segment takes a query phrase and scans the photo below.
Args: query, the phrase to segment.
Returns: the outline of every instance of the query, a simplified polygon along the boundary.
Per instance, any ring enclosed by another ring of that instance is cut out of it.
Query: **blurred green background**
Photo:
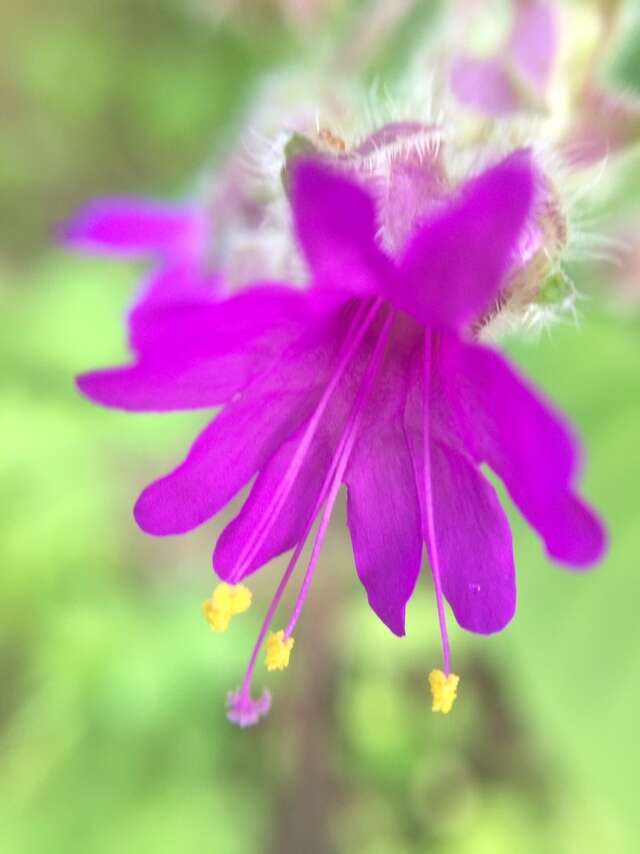
[[[5,0],[0,7],[0,296],[2,307],[0,402],[0,611],[0,847],[6,854],[160,854],[302,852],[507,854],[635,853],[640,850],[638,721],[640,714],[640,516],[637,503],[640,480],[640,324],[637,313],[612,311],[598,295],[604,271],[591,272],[578,326],[561,326],[534,342],[511,342],[514,358],[576,422],[587,448],[586,493],[608,518],[612,548],[602,567],[579,578],[549,565],[530,531],[513,515],[520,583],[518,618],[501,636],[484,640],[453,629],[454,657],[462,678],[459,702],[451,717],[431,715],[425,675],[439,658],[434,605],[427,589],[410,606],[407,639],[396,640],[371,616],[355,576],[339,519],[323,561],[324,571],[299,631],[296,649],[288,673],[258,676],[274,693],[274,706],[263,726],[242,732],[224,720],[224,695],[238,683],[277,569],[268,570],[253,585],[257,605],[224,636],[212,636],[199,615],[200,601],[210,593],[209,554],[220,520],[184,539],[151,540],[136,528],[129,510],[138,489],[177,460],[206,416],[129,417],[89,406],[73,389],[74,373],[124,357],[120,318],[140,273],[131,266],[70,256],[55,246],[53,227],[89,196],[116,192],[171,194],[180,190],[231,134],[261,73],[306,53],[305,33],[288,28],[271,12],[227,18],[203,15],[204,4],[182,0]],[[631,155],[616,186],[603,194],[602,215],[640,211],[639,157]],[[622,64],[626,86],[638,79],[638,56],[627,50]],[[335,4],[331,26],[343,27],[346,13]],[[409,34],[406,27],[392,46],[397,53]],[[392,61],[392,49],[380,58],[380,69]]]

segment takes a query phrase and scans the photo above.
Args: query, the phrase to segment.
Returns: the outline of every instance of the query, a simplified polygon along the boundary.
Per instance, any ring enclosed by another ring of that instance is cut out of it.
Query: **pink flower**
[[[282,284],[260,283],[220,303],[190,295],[170,305],[143,305],[130,317],[134,363],[80,376],[79,389],[95,402],[127,410],[160,411],[224,405],[179,466],[144,490],[135,507],[135,519],[144,530],[157,536],[186,533],[217,513],[256,476],[240,514],[223,530],[212,557],[215,571],[226,584],[213,606],[226,610],[223,622],[240,609],[231,598],[236,585],[281,552],[294,551],[263,624],[242,686],[229,697],[229,717],[242,725],[253,723],[268,710],[269,699],[251,697],[253,672],[279,603],[316,521],[318,527],[296,605],[284,631],[271,635],[266,660],[276,668],[285,666],[339,490],[346,484],[348,522],[356,569],[373,611],[397,636],[405,632],[405,610],[420,574],[424,546],[430,563],[442,640],[444,672],[433,679],[435,709],[449,711],[458,681],[451,670],[445,611],[446,600],[462,628],[484,634],[500,631],[512,619],[517,601],[510,526],[494,489],[479,468],[485,463],[501,478],[515,504],[540,537],[550,558],[577,569],[597,561],[605,549],[603,527],[576,493],[578,462],[575,442],[563,419],[492,349],[474,341],[473,330],[493,310],[505,287],[527,261],[522,238],[531,227],[541,182],[529,151],[518,151],[429,206],[394,253],[383,251],[378,240],[379,211],[367,188],[317,161],[300,161],[292,170],[291,198],[297,237],[312,274],[306,292]]]

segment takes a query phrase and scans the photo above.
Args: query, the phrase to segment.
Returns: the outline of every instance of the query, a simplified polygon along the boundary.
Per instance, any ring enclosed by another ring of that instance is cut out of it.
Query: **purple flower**
[[[265,644],[269,670],[287,666],[298,620],[316,568],[340,485],[347,485],[347,515],[356,568],[372,609],[397,636],[405,633],[405,610],[419,577],[425,543],[434,585],[443,650],[443,669],[430,677],[436,711],[450,711],[458,680],[451,670],[444,600],[463,628],[486,635],[503,629],[515,613],[516,591],[511,532],[495,490],[479,468],[485,463],[501,478],[515,504],[541,538],[550,557],[573,568],[587,567],[602,555],[605,537],[599,521],[575,493],[578,469],[576,445],[562,418],[492,349],[477,342],[475,333],[528,259],[527,240],[543,183],[528,150],[517,151],[430,207],[393,256],[379,248],[379,215],[372,195],[357,182],[317,161],[300,161],[293,170],[291,196],[297,237],[311,272],[311,286],[305,291],[263,282],[218,303],[190,297],[170,305],[143,305],[130,318],[134,364],[80,376],[79,387],[93,401],[126,410],[162,411],[224,405],[177,468],[142,491],[134,512],[142,529],[158,536],[188,532],[213,516],[255,477],[243,507],[221,534],[213,556],[214,569],[223,582],[205,608],[214,629],[247,607],[251,597],[239,583],[278,554],[295,549],[263,623],[242,686],[229,697],[229,719],[251,725],[269,709],[269,696],[252,699],[251,684],[258,655]],[[284,630],[267,633],[315,522],[318,526],[296,605]]]
[[[81,209],[63,229],[63,241],[69,247],[82,251],[127,260],[146,260],[152,263],[152,269],[135,302],[172,302],[190,293],[194,296],[217,293],[220,285],[218,279],[206,272],[205,259],[207,224],[204,214],[194,205],[171,204],[142,198],[122,198],[101,199],[91,202]]]

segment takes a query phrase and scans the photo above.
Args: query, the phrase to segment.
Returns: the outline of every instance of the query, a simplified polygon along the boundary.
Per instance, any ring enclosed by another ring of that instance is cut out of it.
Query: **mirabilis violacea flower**
[[[256,476],[243,508],[219,536],[212,563],[222,583],[202,608],[213,630],[223,628],[251,602],[242,581],[278,554],[294,549],[261,627],[242,685],[228,696],[228,718],[241,726],[253,724],[269,711],[270,694],[253,697],[251,688],[258,657],[265,648],[268,669],[287,667],[295,633],[341,485],[347,488],[347,517],[357,573],[373,610],[396,636],[405,633],[405,610],[419,577],[425,545],[433,581],[444,664],[430,675],[434,711],[450,711],[459,679],[452,671],[444,602],[463,628],[485,635],[502,630],[512,618],[517,600],[510,526],[492,485],[479,469],[485,463],[501,478],[515,504],[541,538],[550,557],[571,567],[583,568],[602,556],[605,538],[600,522],[576,494],[577,447],[564,421],[517,374],[495,350],[477,341],[477,332],[541,247],[540,211],[545,209],[547,185],[530,150],[521,148],[453,188],[437,170],[437,160],[411,161],[386,190],[353,173],[351,160],[300,159],[290,168],[289,187],[296,235],[312,276],[307,290],[265,281],[218,302],[188,294],[172,303],[142,305],[130,318],[134,364],[83,375],[78,382],[83,393],[100,404],[135,411],[162,411],[224,405],[177,468],[142,491],[134,512],[142,529],[158,536],[185,533],[213,516]],[[284,629],[270,630],[281,600],[316,522],[317,529],[294,609]],[[379,225],[391,210],[395,218],[392,241]]]

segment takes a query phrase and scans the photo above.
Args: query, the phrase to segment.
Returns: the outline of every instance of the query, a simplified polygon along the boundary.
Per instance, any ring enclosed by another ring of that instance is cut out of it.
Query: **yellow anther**
[[[244,612],[250,607],[252,599],[251,591],[245,586],[241,584],[237,585],[232,585],[221,582],[215,589],[212,595],[213,601],[221,607],[227,607],[233,616]]]
[[[210,598],[202,602],[202,612],[211,629],[216,632],[224,632],[228,627],[233,616],[244,612],[250,607],[252,596],[250,590],[243,585],[230,585],[222,582],[214,590]]]
[[[269,671],[285,669],[289,663],[291,651],[294,645],[294,637],[285,638],[283,629],[278,631],[270,633],[266,645],[266,666]]]
[[[452,673],[446,676],[443,671],[439,669],[434,669],[430,673],[428,678],[433,700],[432,705],[432,711],[447,714],[450,712],[457,695],[457,689],[459,682],[459,676]]]
[[[227,610],[219,608],[213,603],[213,599],[211,598],[202,602],[202,613],[207,622],[212,630],[220,633],[226,631],[231,621],[231,613]]]

